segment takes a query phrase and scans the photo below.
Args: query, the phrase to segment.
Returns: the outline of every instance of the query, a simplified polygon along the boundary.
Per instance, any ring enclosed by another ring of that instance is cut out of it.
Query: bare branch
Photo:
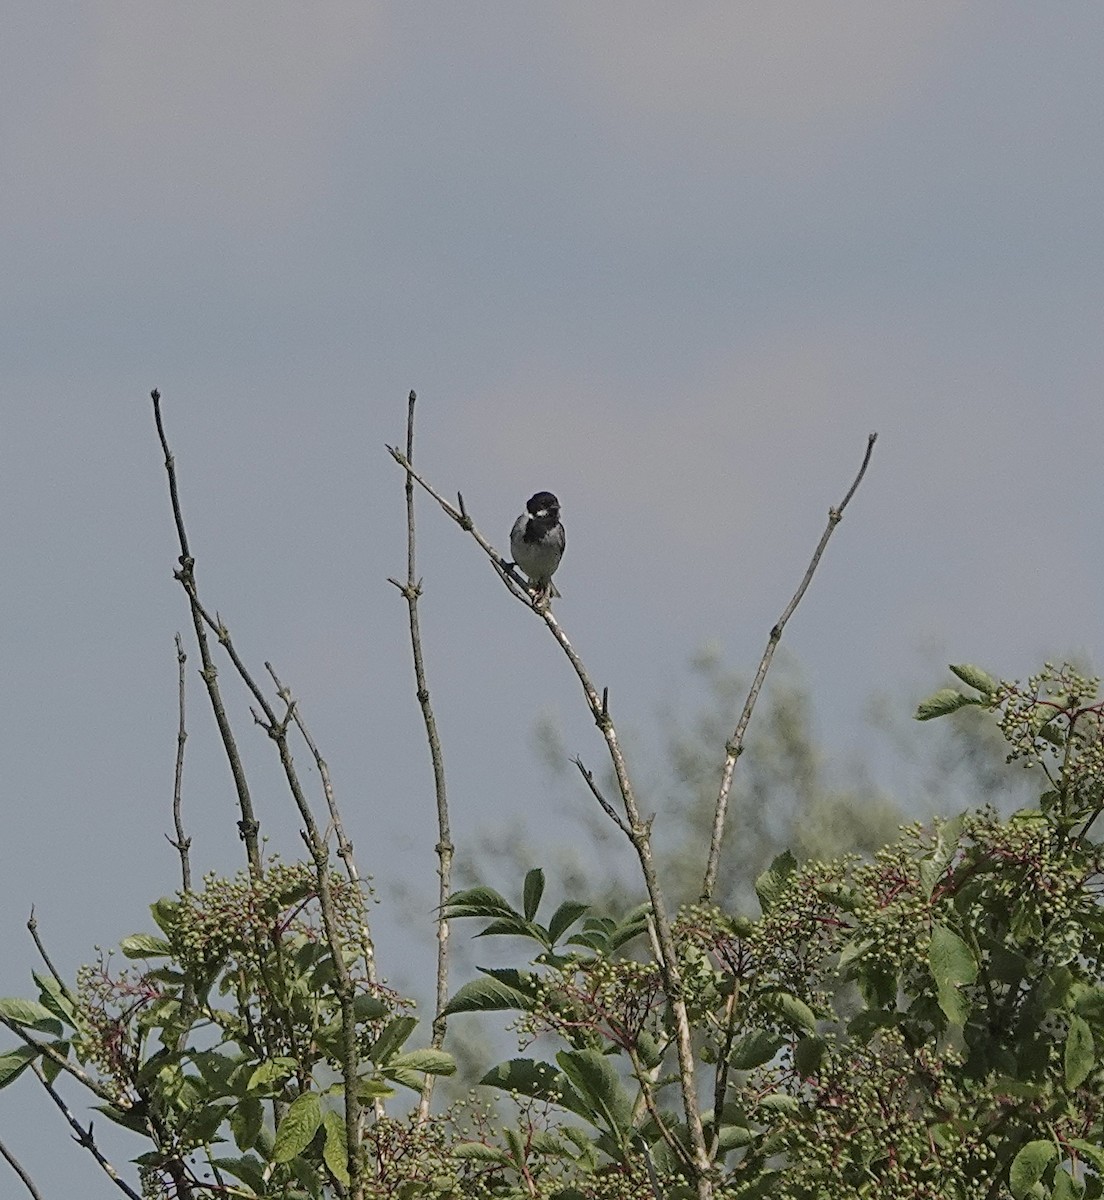
[[[407,601],[417,698],[421,711],[429,748],[434,778],[438,826],[437,854],[438,858],[439,894],[437,929],[436,1012],[432,1025],[431,1045],[438,1049],[443,1045],[447,1030],[447,1018],[442,1014],[448,999],[449,949],[450,925],[445,915],[447,899],[451,893],[451,870],[454,848],[451,838],[443,753],[432,707],[424,663],[418,604],[422,589],[416,573],[416,528],[413,478],[408,471],[405,476],[405,491],[407,526],[407,577],[405,586],[391,579]],[[405,462],[412,463],[416,393],[411,390],[408,402]],[[417,1110],[419,1122],[426,1122],[436,1076],[426,1073]],[[461,525],[471,525],[462,496],[458,494],[459,511],[455,517]]]
[[[701,1119],[695,1083],[695,1063],[680,967],[664,896],[659,885],[650,840],[650,821],[642,820],[627,765],[608,706],[608,697],[599,695],[583,663],[546,602],[534,597],[512,571],[511,566],[479,531],[467,512],[455,509],[413,469],[408,456],[389,446],[388,451],[410,477],[434,498],[444,511],[476,540],[513,596],[535,612],[543,621],[567,657],[580,682],[586,702],[605,741],[622,799],[628,836],[635,851],[650,900],[659,949],[658,962],[674,1017],[681,1094],[689,1133],[693,1165],[700,1200],[711,1197],[710,1164]]]
[[[732,737],[727,744],[720,788],[716,803],[709,851],[700,900],[707,902],[711,899],[715,888],[732,779],[736,762],[742,752],[747,728],[756,702],[785,626],[806,592],[830,537],[841,520],[847,506],[865,475],[877,437],[877,433],[870,433],[860,468],[840,505],[830,509],[827,525],[797,590],[770,633],[766,647]]]
[[[295,706],[291,717],[299,729],[318,769],[331,821],[337,840],[337,853],[344,863],[347,876],[354,885],[361,886],[360,875],[353,856],[353,845],[346,835],[336,803],[328,766],[303,720],[299,707]],[[365,964],[366,977],[371,984],[376,982],[375,948],[365,914],[361,927],[361,949]],[[270,664],[265,663],[280,693],[285,689]]]
[[[2,1140],[0,1140],[0,1155],[7,1161],[26,1188],[33,1200],[43,1200],[42,1195],[38,1190],[29,1174]]]
[[[576,766],[594,797],[607,815],[627,837],[632,837],[631,831],[599,789],[594,779],[592,772],[587,769],[579,757],[575,757],[572,761]]]
[[[178,632],[175,637],[178,667],[178,710],[179,714],[174,775],[173,802],[172,810],[176,837],[168,839],[180,856],[183,892],[191,892],[190,848],[191,838],[185,835],[182,819],[182,785],[185,743],[187,739],[185,719],[185,706],[186,686],[185,671],[187,656],[183,648],[181,636]]]
[[[201,660],[200,674],[204,681],[235,785],[241,818],[238,824],[246,849],[250,872],[256,878],[263,874],[259,837],[259,823],[256,819],[244,767],[222,699],[218,681],[218,674],[212,660],[205,625],[207,621],[199,603],[195,581],[195,563],[190,553],[179,497],[175,461],[168,444],[161,415],[159,390],[154,389],[151,394],[157,431],[164,455],[173,512],[180,548],[179,569],[173,574],[184,588],[188,598]]]
[[[110,1089],[106,1087],[73,1063],[50,1043],[40,1041],[27,1032],[25,1028],[8,1018],[0,1017],[0,1024],[4,1025],[22,1041],[76,1079],[101,1100],[118,1108],[126,1108],[127,1104],[123,1101]]]
[[[80,1124],[64,1100],[47,1078],[37,1063],[33,1063],[32,1068],[37,1077],[74,1132],[74,1140],[93,1155],[100,1167],[123,1193],[132,1200],[142,1200],[140,1194],[130,1187],[98,1148],[93,1136],[93,1128],[91,1122],[86,1130]]]
[[[27,923],[27,928],[31,935],[40,956],[63,994],[71,1003],[76,1004],[76,998],[54,965],[44,946],[38,932],[38,924],[33,905]]]

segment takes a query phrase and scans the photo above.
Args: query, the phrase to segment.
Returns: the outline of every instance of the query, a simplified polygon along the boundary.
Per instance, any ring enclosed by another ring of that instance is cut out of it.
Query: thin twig
[[[29,1174],[2,1140],[0,1140],[0,1154],[7,1161],[26,1188],[33,1200],[44,1200]]]
[[[76,998],[56,968],[46,950],[38,932],[38,924],[33,905],[27,923],[27,928],[31,935],[39,954],[63,995],[75,1006],[77,1002]]]
[[[99,1149],[93,1136],[93,1128],[91,1122],[85,1130],[77,1120],[65,1101],[53,1086],[36,1062],[31,1066],[39,1080],[74,1132],[73,1140],[91,1153],[105,1173],[130,1200],[142,1200],[141,1195],[129,1186]]]
[[[720,788],[716,803],[710,845],[701,894],[702,903],[710,901],[715,888],[733,774],[736,762],[743,750],[746,732],[753,710],[784,628],[807,590],[830,537],[841,520],[847,506],[865,475],[877,437],[877,433],[870,433],[860,469],[840,505],[829,510],[828,522],[803,578],[794,595],[770,633],[766,647],[732,737],[727,744]]]
[[[431,1047],[441,1049],[447,1032],[447,1019],[443,1014],[448,998],[449,950],[450,925],[446,917],[446,902],[451,892],[451,870],[454,848],[451,838],[443,753],[431,703],[424,663],[418,606],[422,588],[416,572],[416,528],[413,478],[406,472],[405,487],[407,527],[407,577],[405,585],[394,579],[389,580],[402,594],[407,602],[417,699],[422,713],[433,769],[438,826],[437,854],[438,858],[439,894],[437,929],[436,1009],[432,1027]],[[418,1109],[418,1121],[423,1124],[428,1118],[435,1077],[428,1072],[424,1079]],[[405,460],[413,461],[414,424],[416,394],[412,389],[408,398],[407,430]],[[461,522],[468,520],[462,496],[458,496]]]
[[[182,585],[188,597],[202,666],[200,674],[204,681],[235,785],[241,817],[238,827],[245,845],[251,875],[258,879],[263,873],[259,836],[259,823],[255,816],[245,771],[221,696],[217,670],[213,664],[203,616],[200,609],[195,580],[195,561],[190,552],[180,504],[174,458],[168,444],[161,415],[159,390],[154,389],[151,394],[157,431],[164,455],[174,519],[180,548],[179,569],[173,575]]]
[[[336,975],[334,990],[340,1004],[342,1043],[341,1067],[344,1095],[347,1169],[350,1177],[349,1194],[354,1200],[363,1200],[364,1190],[360,1150],[361,1106],[357,1091],[360,1060],[355,1011],[355,984],[346,959],[341,929],[331,884],[329,848],[320,831],[298,776],[289,744],[288,731],[293,720],[296,704],[289,687],[281,684],[270,663],[265,664],[278,689],[279,696],[286,709],[280,720],[233,649],[229,633],[221,623],[219,637],[243,679],[263,709],[264,719],[255,712],[255,719],[275,742],[288,786],[305,827],[303,835],[314,862],[323,927]]]
[[[576,766],[594,797],[608,817],[612,820],[625,835],[631,838],[631,831],[599,789],[594,779],[592,772],[587,769],[579,757],[575,757],[572,761]]]
[[[582,661],[547,604],[532,596],[514,575],[508,563],[480,532],[466,511],[459,512],[414,470],[409,458],[392,446],[386,449],[413,480],[425,489],[454,521],[471,534],[490,559],[506,588],[542,619],[566,655],[581,684],[586,702],[606,743],[622,799],[629,839],[636,853],[650,901],[659,949],[658,962],[674,1019],[680,1087],[688,1131],[699,1200],[708,1200],[714,1194],[709,1176],[711,1167],[703,1130],[695,1083],[696,1066],[680,968],[665,899],[660,888],[650,840],[651,820],[643,821],[614,722],[608,712],[608,699],[598,693]]]
[[[300,709],[296,705],[292,718],[301,733],[318,769],[332,825],[337,841],[337,853],[344,863],[347,876],[359,891],[363,887],[353,854],[354,846],[345,834],[342,820],[336,802],[328,766],[303,720]],[[362,953],[367,981],[373,984],[377,982],[374,944],[365,912],[362,919],[360,932]],[[283,685],[273,671],[270,664],[266,664],[278,689],[283,691]]]
[[[185,671],[187,656],[183,648],[180,632],[175,635],[178,669],[178,721],[177,744],[174,769],[174,781],[172,810],[176,839],[168,839],[181,857],[182,885],[184,893],[191,892],[190,848],[191,838],[185,835],[182,819],[182,786],[185,744],[187,739],[185,719],[185,707],[186,685]]]
[[[22,1026],[7,1018],[0,1016],[0,1024],[4,1025],[22,1041],[76,1079],[101,1100],[118,1108],[126,1108],[127,1104],[120,1100],[117,1095],[73,1063],[50,1043],[40,1041],[28,1033]]]

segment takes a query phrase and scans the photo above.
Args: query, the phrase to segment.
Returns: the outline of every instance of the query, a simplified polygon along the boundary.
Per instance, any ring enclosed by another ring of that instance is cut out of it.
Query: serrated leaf
[[[345,1121],[340,1113],[328,1110],[323,1117],[324,1136],[323,1159],[332,1174],[344,1187],[348,1187],[350,1182],[347,1153]]]
[[[769,1111],[795,1114],[801,1111],[801,1106],[796,1098],[786,1093],[776,1092],[763,1097],[759,1105]]]
[[[973,983],[977,976],[977,962],[969,946],[956,934],[945,925],[937,924],[933,928],[928,955],[929,968],[936,984],[939,1004],[947,1019],[954,1025],[962,1027],[970,1007],[960,990],[959,986]]]
[[[286,1164],[301,1154],[312,1141],[322,1121],[322,1113],[318,1094],[314,1091],[304,1093],[296,1098],[288,1108],[277,1128],[272,1154],[273,1161]]]
[[[122,939],[118,947],[127,959],[138,959],[169,956],[172,952],[171,944],[166,940],[151,934],[134,934]]]
[[[969,697],[953,688],[945,688],[937,691],[919,704],[914,718],[920,721],[925,721],[949,714],[965,706],[976,705],[981,702],[975,698]]]
[[[391,1019],[372,1045],[368,1053],[371,1061],[377,1065],[386,1064],[398,1052],[417,1026],[417,1018],[410,1016],[402,1016]]]
[[[542,868],[533,868],[526,873],[523,888],[523,911],[526,921],[532,921],[536,916],[545,887],[545,877]]]
[[[812,1033],[816,1030],[817,1018],[812,1009],[801,999],[787,992],[775,992],[764,997],[764,1006],[776,1013],[785,1025],[792,1029]]]
[[[1104,1173],[1104,1148],[1096,1143],[1090,1143],[1082,1139],[1072,1138],[1068,1140],[1070,1146],[1075,1149],[1094,1166],[1098,1173]]]
[[[165,933],[170,936],[174,933],[179,920],[180,902],[170,897],[162,897],[150,905],[150,911],[157,926]]]
[[[951,664],[949,668],[960,680],[969,686],[986,695],[996,692],[999,686],[998,681],[992,678],[989,674],[972,664]]]
[[[288,1057],[278,1057],[273,1059],[265,1060],[254,1069],[249,1078],[246,1089],[248,1092],[259,1091],[271,1091],[276,1086],[280,1085],[294,1073],[298,1064],[295,1059]]]
[[[576,901],[565,901],[556,910],[549,923],[548,930],[551,942],[555,944],[563,934],[569,928],[583,915],[588,911],[589,906]]]
[[[364,1022],[378,1020],[388,1015],[391,1010],[385,1002],[374,996],[359,994],[354,999],[353,1005],[355,1018],[359,1022]]]
[[[451,1015],[468,1012],[495,1011],[516,1009],[525,1012],[529,1006],[528,998],[520,991],[503,983],[496,979],[478,979],[463,985],[452,997],[442,1011],[442,1015]]]
[[[0,1018],[21,1027],[26,1027],[60,1036],[62,1032],[62,1025],[50,1011],[40,1003],[19,998],[1,998],[0,1003]]]
[[[1074,1180],[1066,1170],[1058,1170],[1055,1174],[1054,1185],[1051,1192],[1050,1200],[1081,1200],[1085,1192],[1085,1186],[1082,1182]]]
[[[1081,1016],[1072,1015],[1064,1051],[1064,1070],[1066,1083],[1069,1088],[1076,1088],[1087,1078],[1094,1066],[1094,1041],[1090,1026]]]
[[[212,1160],[213,1164],[225,1173],[235,1177],[247,1185],[258,1197],[266,1193],[265,1170],[265,1163],[251,1154],[236,1158],[220,1157]],[[164,1151],[157,1153],[158,1166],[164,1163]]]
[[[518,916],[513,916],[502,918],[496,918],[476,934],[477,937],[500,936],[514,936],[527,938],[544,944],[546,940],[544,930],[539,926]]]
[[[445,901],[446,916],[521,916],[496,890],[481,886],[455,893]]]
[[[0,1088],[5,1087],[14,1081],[38,1055],[38,1051],[28,1046],[21,1046],[0,1055]]]
[[[462,1142],[450,1148],[450,1155],[463,1160],[491,1163],[503,1166],[511,1166],[511,1160],[508,1154],[496,1147],[480,1142]]]
[[[441,1076],[448,1076],[454,1074],[456,1070],[455,1061],[451,1054],[437,1049],[427,1048],[395,1056],[388,1060],[388,1068],[402,1068],[406,1070]]]
[[[1057,1157],[1058,1151],[1052,1140],[1037,1140],[1028,1143],[1017,1153],[1009,1169],[1009,1184],[1014,1200],[1022,1200],[1040,1179],[1049,1165]]]
[[[735,1070],[750,1070],[771,1060],[785,1042],[784,1038],[776,1034],[760,1029],[753,1029],[746,1032],[736,1040],[729,1055],[729,1063]]]
[[[131,1109],[123,1109],[111,1104],[105,1103],[91,1106],[94,1110],[99,1112],[115,1123],[134,1132],[148,1136],[150,1132],[149,1122],[144,1113]]]
[[[819,1069],[827,1047],[825,1041],[819,1037],[811,1036],[800,1039],[794,1049],[794,1062],[799,1075],[805,1079],[815,1075]]]
[[[770,912],[777,900],[786,882],[797,866],[797,861],[788,849],[775,857],[768,869],[756,879],[754,887],[764,913]]]
[[[486,1073],[478,1082],[483,1085],[553,1103],[563,1103],[564,1091],[572,1091],[563,1073],[550,1063],[526,1058],[516,1058],[499,1064]]]
[[[594,1050],[562,1051],[555,1058],[584,1103],[590,1107],[594,1119],[621,1138],[631,1129],[632,1103],[610,1058]]]
[[[251,1149],[256,1143],[263,1124],[263,1108],[260,1100],[254,1097],[244,1097],[237,1102],[229,1116],[229,1125],[238,1149],[243,1151]]]
[[[76,1012],[73,1003],[61,983],[51,975],[43,975],[33,971],[32,977],[39,988],[40,1002],[62,1022],[71,1026],[75,1026]]]

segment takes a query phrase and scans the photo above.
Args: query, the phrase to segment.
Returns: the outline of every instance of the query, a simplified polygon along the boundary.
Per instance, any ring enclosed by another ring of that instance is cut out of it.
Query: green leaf
[[[39,1003],[18,998],[1,998],[0,1003],[0,1018],[15,1025],[28,1027],[41,1032],[47,1032],[59,1037],[62,1033],[62,1025],[46,1007]]]
[[[1014,1200],[1022,1200],[1042,1177],[1046,1169],[1057,1156],[1058,1151],[1052,1140],[1037,1140],[1028,1143],[1017,1153],[1009,1169],[1009,1184]]]
[[[952,713],[962,707],[981,703],[975,698],[969,697],[951,688],[944,688],[934,693],[920,704],[915,715],[916,720],[925,721]]]
[[[543,894],[545,883],[545,878],[543,870],[539,868],[533,868],[527,872],[524,882],[523,893],[523,910],[526,920],[531,921],[535,918]]]
[[[498,892],[488,887],[476,887],[452,894],[445,903],[447,917],[474,916],[521,916]]]
[[[478,933],[476,937],[501,936],[514,936],[527,938],[546,945],[546,937],[545,932],[539,925],[525,920],[519,916],[512,916],[493,920]]]
[[[229,1123],[232,1135],[239,1150],[249,1150],[255,1145],[263,1124],[263,1108],[260,1100],[254,1097],[247,1097],[238,1101],[230,1114]]]
[[[806,1037],[799,1040],[794,1050],[794,1060],[797,1071],[804,1079],[815,1075],[818,1071],[826,1050],[826,1043],[821,1037]]]
[[[1104,1148],[1096,1143],[1090,1143],[1082,1139],[1072,1138],[1068,1140],[1070,1146],[1077,1151],[1092,1164],[1098,1173],[1104,1173]]]
[[[39,988],[41,1003],[62,1022],[75,1027],[76,1019],[76,1011],[72,1001],[61,984],[51,975],[42,975],[32,971],[32,977]]]
[[[353,1005],[355,1016],[358,1022],[367,1022],[382,1019],[391,1011],[386,1003],[374,996],[360,994],[355,997]]]
[[[572,926],[580,917],[588,911],[589,906],[576,901],[565,901],[559,906],[549,922],[548,930],[551,942],[555,944],[566,930]]]
[[[973,664],[950,664],[949,669],[964,683],[987,696],[997,691],[999,683],[987,673]]]
[[[1071,1019],[1064,1052],[1064,1068],[1066,1084],[1071,1088],[1076,1088],[1087,1078],[1094,1066],[1094,1039],[1089,1025],[1081,1016],[1073,1015]]]
[[[148,1120],[144,1112],[133,1109],[124,1109],[111,1104],[105,1103],[91,1106],[94,1110],[101,1113],[113,1122],[123,1127],[148,1137],[150,1133],[150,1128]]]
[[[451,1054],[437,1049],[427,1048],[394,1056],[388,1060],[387,1067],[394,1069],[402,1069],[440,1076],[448,1076],[454,1074],[456,1070],[455,1061]]]
[[[347,1153],[345,1121],[341,1114],[335,1111],[327,1111],[323,1117],[324,1132],[323,1160],[333,1175],[344,1187],[348,1187],[350,1182]]]
[[[589,1106],[595,1119],[621,1138],[631,1130],[632,1103],[621,1082],[611,1059],[595,1050],[562,1051],[555,1056],[561,1068],[575,1088],[583,1102]]]
[[[442,1011],[442,1015],[452,1015],[457,1013],[508,1010],[514,1009],[526,1012],[530,1005],[527,996],[515,988],[509,986],[496,979],[480,979],[464,984],[451,998]]]
[[[120,943],[119,947],[124,956],[130,959],[138,959],[169,956],[172,952],[172,948],[169,942],[152,934],[135,934],[124,938]]]
[[[764,913],[771,912],[786,882],[797,866],[797,861],[788,849],[775,857],[768,869],[757,878],[754,887]]]
[[[178,925],[181,905],[179,901],[168,897],[162,897],[149,906],[151,913],[156,924],[163,932],[171,937]]]
[[[278,1163],[287,1163],[301,1154],[312,1141],[322,1121],[322,1114],[318,1093],[311,1091],[298,1096],[291,1104],[277,1127],[272,1155],[273,1160]]]
[[[574,1094],[563,1073],[550,1063],[526,1058],[517,1058],[499,1064],[486,1073],[479,1081],[481,1085],[492,1086],[504,1091],[512,1092],[571,1108],[571,1104],[565,1104],[563,1099],[565,1091]]]
[[[764,1007],[776,1013],[785,1025],[792,1029],[811,1033],[815,1032],[817,1019],[812,1009],[801,999],[787,992],[768,993],[763,999]]]
[[[507,1153],[496,1147],[480,1142],[462,1142],[451,1147],[450,1154],[458,1159],[496,1164],[502,1166],[510,1166],[512,1161]]]
[[[295,1071],[298,1065],[295,1059],[288,1057],[279,1057],[261,1062],[253,1071],[248,1081],[246,1091],[251,1092],[261,1092],[269,1094],[278,1089]]]
[[[259,1196],[265,1195],[267,1191],[265,1176],[265,1162],[252,1155],[246,1155],[238,1158],[222,1157],[213,1159],[213,1164],[225,1173],[235,1177],[244,1183]],[[164,1162],[163,1152],[157,1152],[158,1166]]]
[[[26,1045],[17,1048],[0,1056],[0,1088],[5,1087],[14,1081],[38,1055],[38,1051]]]
[[[1085,1186],[1082,1182],[1074,1180],[1065,1169],[1056,1171],[1054,1183],[1051,1193],[1050,1200],[1081,1200],[1085,1192]]]
[[[970,1007],[959,989],[959,985],[972,984],[977,976],[977,963],[969,946],[949,928],[937,923],[933,928],[928,955],[929,968],[936,985],[940,1007],[951,1024],[962,1027]]]
[[[417,1018],[410,1016],[394,1017],[386,1026],[369,1049],[368,1055],[377,1066],[387,1063],[399,1050],[417,1026]]]
[[[729,1063],[735,1070],[749,1070],[769,1062],[785,1042],[784,1038],[776,1034],[760,1029],[752,1029],[743,1034],[734,1044],[729,1055]]]

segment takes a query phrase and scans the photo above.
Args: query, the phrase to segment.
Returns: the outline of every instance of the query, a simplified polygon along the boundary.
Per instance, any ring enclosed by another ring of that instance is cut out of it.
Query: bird
[[[515,566],[521,569],[528,578],[530,589],[538,603],[547,604],[551,597],[561,595],[551,580],[559,565],[566,545],[565,531],[560,521],[560,506],[557,497],[549,491],[539,491],[528,500],[525,511],[515,521],[510,534],[510,544]]]

